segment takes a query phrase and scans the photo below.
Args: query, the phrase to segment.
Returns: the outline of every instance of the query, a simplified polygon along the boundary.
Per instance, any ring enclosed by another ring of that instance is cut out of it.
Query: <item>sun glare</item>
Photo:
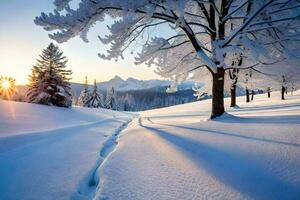
[[[5,77],[1,76],[0,79],[0,97],[1,99],[5,99],[7,100],[11,98],[14,94],[16,91],[15,83],[15,79],[11,77]]]
[[[7,80],[3,80],[1,84],[2,84],[3,89],[8,90],[9,89],[11,85],[9,81]]]

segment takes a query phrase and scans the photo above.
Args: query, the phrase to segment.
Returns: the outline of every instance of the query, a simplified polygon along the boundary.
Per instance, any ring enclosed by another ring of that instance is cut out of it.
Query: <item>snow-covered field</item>
[[[90,199],[97,184],[97,173],[94,172],[114,145],[115,134],[132,119],[133,115],[114,111],[79,108],[68,109],[5,101],[0,101],[0,200],[38,200],[51,199],[55,200],[66,199]]]
[[[4,101],[0,101],[0,199],[8,200],[63,199],[157,200],[182,199],[300,199],[300,90],[292,96],[288,95],[285,101],[279,100],[279,94],[272,93],[272,99],[267,99],[265,94],[255,96],[255,101],[247,104],[244,97],[238,97],[239,108],[227,108],[228,114],[213,121],[208,120],[210,109],[210,100],[143,112],[131,122],[125,130],[121,131],[135,115],[133,114],[104,110],[77,108],[68,109]],[[118,139],[115,133],[121,133]],[[119,144],[114,146],[116,138]],[[225,104],[229,104],[228,98]]]
[[[143,112],[140,118],[135,120],[123,133],[115,150],[108,158],[101,170],[101,185],[98,189],[96,199],[143,199],[147,200],[194,199],[300,199],[300,92],[292,96],[288,95],[287,100],[281,101],[278,93],[273,93],[271,99],[267,99],[265,94],[255,96],[255,101],[250,103],[244,103],[246,97],[238,97],[240,108],[228,109],[228,114],[214,121],[207,121],[210,108],[210,100]],[[226,104],[229,105],[229,99],[226,99]]]

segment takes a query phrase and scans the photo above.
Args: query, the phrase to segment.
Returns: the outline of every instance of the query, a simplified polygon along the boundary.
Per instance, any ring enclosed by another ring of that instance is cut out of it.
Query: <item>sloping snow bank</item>
[[[17,199],[39,200],[50,199],[90,199],[96,187],[95,181],[99,178],[95,171],[102,162],[106,154],[99,154],[102,152],[109,152],[120,129],[130,122],[133,117],[132,114],[101,109],[75,108],[69,109],[6,101],[0,101],[0,199],[10,200]]]
[[[42,132],[52,130],[63,128],[73,127],[92,124],[104,119],[115,117],[127,117],[128,115],[119,112],[103,109],[96,109],[76,107],[70,108],[63,108],[46,106],[42,105],[0,100],[0,137],[38,132]]]

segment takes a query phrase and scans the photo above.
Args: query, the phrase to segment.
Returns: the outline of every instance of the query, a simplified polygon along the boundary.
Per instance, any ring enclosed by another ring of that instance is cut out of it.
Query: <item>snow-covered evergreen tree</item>
[[[78,105],[84,107],[89,107],[89,101],[91,97],[88,87],[88,80],[86,75],[85,79],[85,83],[84,88],[80,95],[78,99]]]
[[[52,43],[50,43],[47,48],[42,51],[42,53],[37,61],[37,63],[32,69],[32,73],[29,77],[30,82],[29,87],[27,94],[29,102],[42,104],[49,105],[53,105],[63,107],[70,107],[72,104],[72,96],[70,92],[71,88],[70,89],[69,77],[73,72],[70,70],[66,70],[67,64],[67,60],[62,51],[57,46]]]
[[[96,81],[95,79],[94,83],[94,87],[92,92],[90,96],[90,98],[88,102],[88,107],[98,108],[103,107],[102,102],[102,97],[100,93],[98,91]]]
[[[106,106],[104,106],[108,109],[116,110],[117,108],[117,107],[115,99],[115,94],[114,87],[113,87],[107,92],[106,99]]]

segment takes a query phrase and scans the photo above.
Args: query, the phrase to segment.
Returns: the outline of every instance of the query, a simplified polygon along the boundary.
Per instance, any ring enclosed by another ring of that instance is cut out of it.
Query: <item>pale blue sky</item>
[[[42,12],[48,13],[54,9],[53,0],[1,0],[0,5],[0,75],[11,76],[16,77],[18,85],[27,83],[28,75],[32,66],[40,53],[51,41],[48,37],[48,33],[34,24],[33,19]],[[125,79],[131,77],[142,79],[146,79],[161,78],[152,71],[154,70],[144,66],[137,66],[133,64],[134,60],[132,55],[128,52],[125,57],[125,60],[121,60],[117,62],[113,61],[103,61],[96,55],[100,52],[105,52],[105,47],[100,42],[97,37],[98,33],[102,35],[107,32],[106,28],[106,24],[99,24],[92,29],[88,36],[90,43],[84,43],[79,37],[74,38],[67,42],[59,45],[69,60],[69,68],[73,70],[73,82],[83,82],[86,74],[90,80],[97,79],[97,81],[105,81],[110,79],[117,75]]]

